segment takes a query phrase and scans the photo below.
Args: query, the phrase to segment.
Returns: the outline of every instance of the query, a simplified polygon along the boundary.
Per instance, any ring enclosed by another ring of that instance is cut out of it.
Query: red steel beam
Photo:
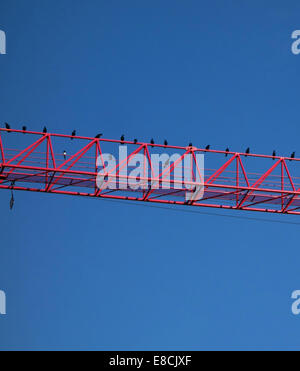
[[[29,131],[13,130],[0,128],[0,189],[8,189],[59,194],[159,203],[230,209],[300,215],[300,187],[297,180],[300,184],[300,168],[295,170],[295,166],[300,167],[299,158],[295,158],[202,149],[202,148],[165,145],[140,142],[113,140],[102,138],[95,138]],[[143,153],[148,164],[148,175],[144,164],[143,176],[138,176],[139,180],[148,185],[147,189],[103,189],[97,187],[97,157],[101,156],[103,166],[103,146],[108,145],[115,147],[122,144],[134,149],[108,173],[109,179],[105,186],[113,179],[125,183],[136,178],[129,175],[119,174],[124,166],[129,166],[132,159],[138,154]],[[192,192],[191,189],[176,190],[176,187],[180,181],[172,178],[177,168],[183,161],[186,155],[192,154],[190,168],[192,181],[184,183],[192,187],[196,184],[195,179],[195,171],[200,173],[196,157],[198,153],[211,156],[204,162],[209,163],[208,172],[203,180],[204,194],[202,199],[187,202],[185,198],[187,192]],[[171,151],[181,154],[178,160],[170,164],[156,175],[151,159],[151,151],[165,151]],[[53,143],[58,139],[66,145],[71,140],[81,145],[63,160],[61,155],[63,146],[58,151]],[[268,165],[262,172],[254,168],[252,172],[248,170],[248,161],[255,159],[260,162],[267,161]],[[22,143],[24,133],[31,143],[18,150],[13,141],[12,148],[8,148],[7,142],[18,137],[17,143]],[[166,176],[170,176],[170,189],[161,189],[160,185],[164,183]],[[214,161],[211,157],[215,157],[217,165],[211,165]],[[279,175],[272,174],[279,168]],[[92,148],[92,155],[86,156]],[[46,143],[46,150],[41,149]],[[266,187],[265,182],[270,182]]]

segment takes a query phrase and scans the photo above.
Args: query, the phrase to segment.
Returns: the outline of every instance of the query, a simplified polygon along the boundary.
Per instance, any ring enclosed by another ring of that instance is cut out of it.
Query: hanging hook
[[[15,200],[14,199],[13,191],[11,191],[10,207],[10,211],[11,210],[13,209]]]
[[[11,184],[12,190],[11,188],[11,193],[10,206],[10,210],[12,210],[14,206],[15,201],[13,192],[13,188],[15,184],[15,181],[12,181]]]

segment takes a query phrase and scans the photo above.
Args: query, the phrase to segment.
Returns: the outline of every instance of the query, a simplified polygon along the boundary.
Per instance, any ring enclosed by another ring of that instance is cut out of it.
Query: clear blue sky
[[[291,292],[300,288],[300,259],[299,226],[171,211],[95,200],[26,193],[17,193],[14,212],[9,211],[9,192],[1,191],[0,288],[7,293],[7,317],[0,316],[0,349],[141,349],[177,350],[218,349],[292,348],[299,345],[300,318],[291,314]],[[9,121],[14,128],[26,123],[30,129],[39,130],[46,124],[52,132],[70,133],[75,127],[80,134],[89,136],[101,131],[109,138],[119,138],[123,132],[130,138],[163,140],[166,136],[170,143],[186,145],[191,139],[198,147],[208,143],[223,150],[228,145],[239,152],[249,145],[257,153],[270,153],[275,147],[280,154],[289,155],[294,149],[300,153],[299,122],[300,57],[291,53],[291,32],[300,28],[300,1],[204,1],[154,0],[150,1],[2,0],[0,4],[0,27],[7,35],[7,56],[0,55],[0,122]],[[275,219],[298,222],[297,218],[278,217]],[[241,211],[240,216],[261,217]]]

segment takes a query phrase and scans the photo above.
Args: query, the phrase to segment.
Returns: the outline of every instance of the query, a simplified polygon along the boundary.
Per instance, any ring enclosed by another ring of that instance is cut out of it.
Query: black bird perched
[[[137,144],[138,140],[136,139],[134,139],[134,144]]]
[[[169,145],[168,144],[167,140],[165,140],[164,143],[165,146]]]
[[[226,151],[225,157],[227,157],[229,152],[230,151],[228,147],[227,146]]]
[[[210,149],[210,145],[207,145],[206,148],[206,150],[209,150]]]
[[[27,131],[27,127],[25,126],[24,127],[23,125],[22,130],[24,133]]]
[[[65,151],[63,152],[64,160],[66,160],[67,156],[67,152]]]
[[[274,149],[272,155],[273,156],[273,160],[275,160],[275,158],[274,158],[276,155],[276,151]]]
[[[47,129],[48,128],[44,127],[43,132],[45,135],[47,133]]]
[[[290,159],[294,159],[295,157],[295,152],[293,152],[290,157],[292,158]]]
[[[193,147],[193,145],[190,141],[189,146],[189,147]]]
[[[245,152],[247,154],[251,153],[250,152],[250,148],[248,147]],[[247,157],[247,156],[246,155],[246,157]]]
[[[9,124],[7,123],[5,123],[5,128],[8,130],[12,129],[11,128]]]
[[[73,140],[73,139],[76,135],[76,131],[75,129],[72,133],[72,137],[71,140]]]
[[[125,136],[123,134],[120,139],[122,141],[120,142],[124,142],[125,138]],[[124,144],[124,143],[120,143],[123,144]]]
[[[150,142],[152,144],[152,148],[155,143],[153,137]]]
[[[99,134],[98,134],[94,137],[97,139],[101,138],[103,134],[101,133]]]

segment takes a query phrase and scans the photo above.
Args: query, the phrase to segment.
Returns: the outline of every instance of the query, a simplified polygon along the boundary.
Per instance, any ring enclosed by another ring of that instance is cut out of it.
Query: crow
[[[274,158],[276,155],[276,151],[274,149],[272,155],[273,156],[273,160],[275,160],[275,158]]]
[[[96,139],[100,139],[101,138],[103,134],[101,132],[99,135],[98,133],[95,137]]]
[[[73,139],[76,135],[76,131],[75,129],[72,133],[72,137],[71,140],[73,140]]]
[[[47,129],[48,128],[44,127],[43,132],[45,135],[47,133]]]
[[[227,146],[226,151],[225,157],[227,157],[229,152],[230,151],[228,147]]]
[[[206,148],[206,150],[209,150],[210,149],[210,145],[207,145]]]
[[[168,141],[166,139],[164,142],[165,147],[166,146],[168,145]]]

